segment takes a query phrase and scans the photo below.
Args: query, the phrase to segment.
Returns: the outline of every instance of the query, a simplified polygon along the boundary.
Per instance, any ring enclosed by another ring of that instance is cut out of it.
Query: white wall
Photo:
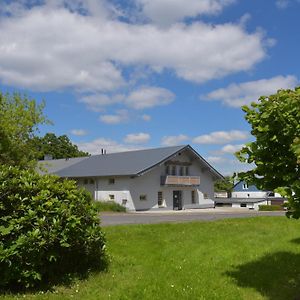
[[[232,192],[232,198],[263,198],[267,196],[267,193],[262,191],[252,191],[254,192],[247,191],[241,191],[237,192]]]

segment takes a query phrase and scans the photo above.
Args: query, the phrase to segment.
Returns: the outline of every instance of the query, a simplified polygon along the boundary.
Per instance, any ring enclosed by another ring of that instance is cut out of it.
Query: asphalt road
[[[212,221],[221,219],[232,218],[244,218],[262,216],[283,216],[286,214],[283,212],[262,212],[246,210],[226,210],[211,209],[207,210],[180,211],[160,212],[146,212],[124,213],[100,213],[102,226],[124,225],[129,224],[145,224],[164,223],[168,223],[172,222],[175,223],[197,221]]]

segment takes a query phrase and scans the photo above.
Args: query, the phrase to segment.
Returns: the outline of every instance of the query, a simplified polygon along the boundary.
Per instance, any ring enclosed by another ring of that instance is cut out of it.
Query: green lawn
[[[91,275],[88,279],[74,283],[71,287],[59,287],[53,292],[30,294],[26,294],[26,299],[79,299],[83,300],[96,299],[198,299],[275,299],[300,299],[300,221],[289,220],[284,217],[259,217],[261,218],[234,219],[211,222],[200,222],[176,224],[138,225],[109,227],[104,228],[107,236],[107,243],[112,262],[108,272]],[[1,295],[0,299],[11,299],[19,296],[5,296]]]

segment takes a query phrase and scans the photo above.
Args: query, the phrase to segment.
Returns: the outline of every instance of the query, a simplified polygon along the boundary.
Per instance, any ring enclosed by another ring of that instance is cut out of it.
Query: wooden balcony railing
[[[184,186],[196,186],[200,185],[200,177],[198,176],[180,176],[168,175],[166,176],[162,176],[161,179],[161,185]]]

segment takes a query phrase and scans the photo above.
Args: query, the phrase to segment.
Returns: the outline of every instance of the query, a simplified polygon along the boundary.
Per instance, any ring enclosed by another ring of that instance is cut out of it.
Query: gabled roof
[[[139,176],[169,159],[178,153],[185,150],[189,150],[209,168],[218,178],[223,176],[218,172],[207,162],[189,145],[182,145],[180,146],[148,149],[115,153],[89,156],[89,157],[65,159],[42,161],[38,162],[41,166],[47,169],[49,173],[53,173],[63,177],[87,177],[110,176]]]

